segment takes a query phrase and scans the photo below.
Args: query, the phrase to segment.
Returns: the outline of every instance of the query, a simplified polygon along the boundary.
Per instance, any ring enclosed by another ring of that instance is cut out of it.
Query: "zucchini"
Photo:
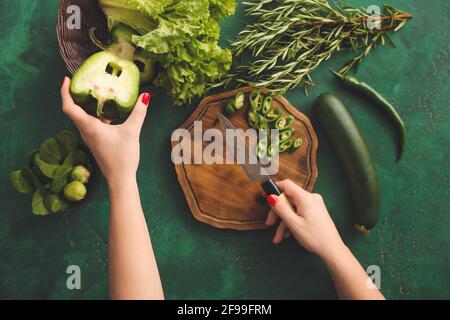
[[[334,95],[329,93],[324,93],[317,98],[314,107],[314,112],[336,150],[341,160],[351,187],[355,211],[355,228],[359,231],[365,233],[374,228],[379,218],[380,202],[380,197],[379,182],[376,168],[372,157],[359,129],[348,110],[340,99]]]

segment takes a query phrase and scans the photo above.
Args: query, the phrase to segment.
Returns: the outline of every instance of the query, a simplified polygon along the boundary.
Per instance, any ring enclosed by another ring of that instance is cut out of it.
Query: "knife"
[[[252,155],[256,161],[252,161],[255,163],[247,163],[247,159],[251,159],[246,157],[245,163],[239,163],[250,180],[259,182],[260,185],[267,195],[277,195],[280,201],[284,201],[294,212],[296,212],[289,201],[279,188],[267,171],[262,165],[255,154],[248,146],[245,141],[245,139],[240,131],[235,131],[236,129],[229,119],[225,117],[222,113],[218,113],[218,119],[221,126],[224,131],[229,130],[233,130],[238,143],[235,145],[235,139],[225,141],[227,149],[231,150],[236,161],[236,154]],[[241,150],[243,145],[246,150]]]

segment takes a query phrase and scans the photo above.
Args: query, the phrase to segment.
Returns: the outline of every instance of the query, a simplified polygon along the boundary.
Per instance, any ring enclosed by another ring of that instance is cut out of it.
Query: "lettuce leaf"
[[[204,22],[208,21],[209,17],[209,1],[205,0],[185,1],[181,0],[175,2],[165,8],[165,10],[157,19],[159,25],[156,29],[142,36],[133,36],[133,42],[134,44],[150,52],[157,53],[164,53],[169,52],[171,47],[187,42],[192,38],[204,33]]]
[[[117,24],[122,23],[129,26],[141,34],[147,33],[154,29],[157,25],[157,17],[163,12],[165,7],[174,0],[98,0],[99,5],[106,16],[109,30],[110,30]]]
[[[152,58],[162,67],[153,83],[157,86],[166,89],[174,99],[176,105],[190,102],[191,98],[203,94],[207,83],[217,80],[230,68],[232,58],[230,50],[220,48],[218,42],[220,35],[220,23],[223,18],[234,13],[236,5],[234,0],[99,0],[99,4],[107,17],[109,29],[119,23],[125,24],[136,30],[139,34],[132,37],[133,44],[151,54]]]
[[[155,85],[161,87],[170,89],[170,93],[174,98],[175,105],[180,105],[186,102],[190,102],[191,98],[203,94],[206,88],[206,84],[210,82],[218,79],[230,68],[232,60],[232,56],[229,49],[221,49],[216,42],[203,42],[197,39],[193,39],[186,45],[176,47],[171,53],[160,56],[160,61],[163,71],[160,72],[154,82]]]
[[[233,15],[236,9],[236,4],[234,0],[210,0],[210,12],[213,17],[218,20],[221,20],[226,17],[229,16]]]

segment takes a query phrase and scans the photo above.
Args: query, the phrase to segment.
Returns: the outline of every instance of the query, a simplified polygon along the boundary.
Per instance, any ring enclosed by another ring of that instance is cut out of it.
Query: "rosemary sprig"
[[[239,56],[245,61],[250,61],[248,64],[233,66],[232,70],[218,83],[211,87],[227,86],[235,82],[242,83],[256,87],[270,87],[274,92],[282,94],[289,90],[298,86],[310,86],[314,84],[310,74],[322,63],[327,60],[336,52],[346,49],[353,49],[357,55],[339,71],[342,75],[348,73],[352,68],[357,67],[366,56],[379,44],[384,45],[386,41],[392,43],[387,31],[399,31],[412,16],[385,4],[382,16],[376,20],[363,8],[358,8],[347,5],[341,5],[333,7],[325,0],[262,0],[255,2],[243,2],[247,6],[246,14],[257,18],[256,22],[245,27],[232,44],[232,50],[235,57]],[[368,23],[378,23],[377,28],[369,28]]]

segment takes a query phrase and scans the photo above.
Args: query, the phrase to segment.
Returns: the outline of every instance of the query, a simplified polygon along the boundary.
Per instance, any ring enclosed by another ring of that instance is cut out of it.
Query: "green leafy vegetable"
[[[55,193],[58,193],[62,191],[64,187],[68,182],[68,178],[73,168],[72,166],[63,164],[59,167],[58,168],[55,173],[54,178],[51,184],[51,191]]]
[[[168,90],[177,106],[190,101],[192,97],[203,94],[207,84],[219,79],[230,68],[232,59],[230,50],[220,48],[217,43],[220,35],[220,23],[223,18],[234,13],[236,5],[234,0],[192,0],[188,1],[174,0],[99,0],[99,5],[107,17],[109,29],[113,29],[115,25],[122,23],[136,30],[140,34],[131,36],[133,44],[151,55],[160,67],[159,73],[153,83],[157,86]]]
[[[54,138],[49,138],[42,143],[39,149],[39,155],[41,159],[47,163],[52,164],[58,164],[61,160],[61,154],[60,147],[56,139]]]
[[[61,159],[65,159],[69,153],[71,151],[76,149],[78,144],[76,138],[73,133],[67,130],[63,130],[56,135],[55,138],[59,144],[61,153]]]
[[[17,171],[12,171],[10,174],[10,179],[13,186],[19,193],[28,194],[33,193],[34,189],[33,185],[25,178],[22,172],[22,170],[15,170]]]
[[[66,165],[74,166],[78,165],[82,165],[86,164],[87,160],[87,155],[81,150],[78,149],[76,150],[71,151],[64,161],[63,164]]]
[[[20,193],[27,194],[32,194],[32,210],[35,215],[42,216],[59,212],[69,207],[71,201],[80,201],[84,199],[87,193],[87,186],[83,185],[88,183],[93,171],[93,166],[87,154],[82,150],[78,148],[78,142],[74,135],[69,131],[60,131],[54,138],[46,139],[39,149],[34,149],[27,157],[27,165],[18,170],[12,171],[10,174],[11,185]],[[42,158],[43,156],[47,161]]]
[[[57,213],[65,209],[69,206],[69,202],[63,197],[59,195],[52,192],[46,192],[44,196],[44,203],[45,207],[53,213]]]
[[[32,185],[37,189],[38,188],[42,186],[42,183],[38,177],[33,171],[30,167],[26,166],[21,169],[21,170],[23,177]]]
[[[107,19],[109,29],[111,30],[114,26],[120,23],[127,25],[143,34],[147,33],[154,29],[157,25],[156,17],[163,11],[165,5],[172,1],[156,0],[99,0],[98,2],[104,13]]]
[[[32,198],[32,213],[38,216],[44,216],[49,214],[50,212],[46,206],[45,207],[44,198],[47,191],[43,188],[38,188],[35,192]]]
[[[41,159],[40,154],[41,153],[36,153],[34,157],[36,165],[39,169],[42,174],[49,178],[53,179],[57,169],[58,169],[59,165],[51,164],[46,162]]]

